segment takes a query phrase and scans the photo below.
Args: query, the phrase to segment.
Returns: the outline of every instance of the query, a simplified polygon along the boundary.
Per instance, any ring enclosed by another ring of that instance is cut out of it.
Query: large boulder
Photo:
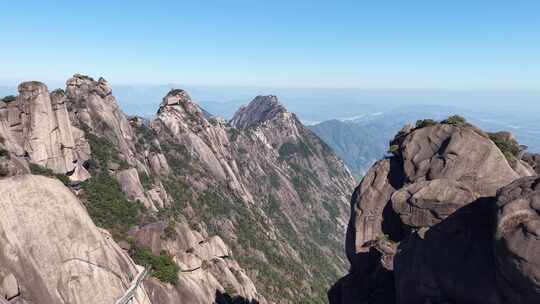
[[[393,205],[393,209],[398,213],[403,224],[413,228],[430,227],[438,223],[445,218],[461,207],[475,200],[475,195],[469,187],[463,183],[445,178],[415,183],[402,188],[394,193],[391,198]]]
[[[237,262],[232,258],[232,252],[219,236],[202,237],[206,232],[200,233],[191,229],[186,223],[180,222],[156,222],[132,231],[133,236],[138,240],[138,245],[146,247],[157,254],[162,250],[167,251],[173,258],[179,267],[179,281],[173,286],[162,283],[152,278],[147,279],[152,301],[156,303],[171,304],[176,303],[179,298],[186,302],[193,303],[210,304],[215,302],[217,293],[232,293],[249,301],[254,301],[265,303],[264,299],[258,294],[254,284]]]
[[[113,240],[107,232],[96,227],[79,201],[62,183],[57,180],[41,176],[20,175],[0,180],[0,219],[0,274],[4,274],[0,281],[2,293],[17,297],[16,288],[27,303],[81,303],[113,303],[123,296],[131,281],[141,270]],[[151,304],[143,288],[139,288],[133,303],[144,304]]]
[[[331,303],[386,303],[394,301],[398,303],[506,303],[498,288],[495,272],[495,260],[492,246],[494,219],[494,197],[499,189],[522,177],[533,174],[532,166],[516,156],[509,160],[486,133],[467,123],[449,120],[445,122],[420,124],[417,128],[404,128],[392,141],[389,157],[377,162],[368,172],[353,195],[346,245],[347,254],[351,263],[350,273],[336,284],[329,293]],[[395,299],[382,297],[381,293],[387,295],[395,295]],[[524,247],[516,250],[529,253]],[[521,246],[531,247],[520,241]],[[524,276],[532,279],[529,272]]]
[[[400,147],[404,170],[408,183],[444,178],[462,182],[466,184],[479,196],[493,196],[499,188],[508,184],[520,176],[512,169],[499,149],[487,136],[475,128],[467,126],[457,126],[449,124],[438,124],[415,130],[406,137]]]
[[[535,170],[536,174],[540,174],[540,154],[529,153],[525,153],[522,159],[528,164]]]
[[[18,157],[21,162],[31,162],[48,168],[57,173],[70,175],[71,181],[80,182],[90,177],[82,165],[87,159],[90,152],[86,141],[81,136],[81,131],[73,126],[70,120],[64,90],[55,90],[50,94],[46,85],[35,81],[21,83],[18,88],[19,96],[12,98],[9,103],[0,102],[0,142],[14,157]]]
[[[386,234],[394,234],[396,223],[388,222],[394,213],[388,204],[392,195],[401,183],[399,174],[391,173],[391,169],[395,169],[399,164],[390,159],[385,159],[376,163],[368,172],[354,193],[351,202],[351,216],[347,234],[347,239],[346,243],[348,259],[354,264],[354,260],[357,254],[368,252],[372,241]],[[383,221],[386,215],[387,221]]]
[[[394,269],[396,302],[402,304],[433,303],[507,304],[500,295],[495,275],[495,266],[493,254],[492,238],[494,221],[494,201],[490,198],[478,200],[462,207],[440,222],[432,226],[426,231],[420,231],[409,236],[400,242],[397,253],[394,259]]]
[[[495,253],[497,268],[498,282],[505,297],[513,303],[519,304],[540,302],[540,180],[539,176],[520,179],[502,189],[497,198],[497,217],[495,239]]]

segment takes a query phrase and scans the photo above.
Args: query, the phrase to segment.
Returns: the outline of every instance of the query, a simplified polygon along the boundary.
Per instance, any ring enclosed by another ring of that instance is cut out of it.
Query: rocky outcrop
[[[133,278],[141,271],[115,243],[107,232],[96,227],[77,198],[59,181],[41,176],[21,175],[0,180],[0,188],[2,192],[0,199],[0,237],[1,241],[0,260],[0,288],[5,298],[9,300],[20,297],[26,303],[113,303],[122,296]],[[137,293],[134,303],[150,303],[144,289],[140,289]]]
[[[83,126],[90,128],[90,130],[109,139],[121,153],[129,164],[134,164],[134,149],[132,141],[134,137],[133,131],[127,119],[120,109],[109,85],[105,79],[101,78],[97,81],[87,76],[79,75],[75,75],[66,82],[66,96],[73,108],[72,115],[72,119],[76,121]]]
[[[477,195],[464,183],[449,179],[436,179],[433,180],[415,183],[404,187],[394,193],[391,198],[392,204],[392,208],[398,213],[403,224],[416,229],[424,228],[428,228],[439,223],[460,208],[474,201]]]
[[[523,157],[523,161],[526,162],[529,166],[535,170],[536,174],[540,174],[540,154],[526,153],[525,153]]]
[[[83,153],[85,146],[80,139],[80,131],[71,125],[66,105],[66,99],[63,91],[59,90],[49,93],[47,88],[42,82],[24,82],[18,87],[20,95],[8,103],[0,102],[0,135],[4,140],[4,144],[11,153],[18,157],[24,157],[28,161],[50,169],[56,173],[71,175],[76,169],[77,173],[71,178],[75,181],[82,181],[88,177],[82,164],[88,159],[84,157],[90,152]]]
[[[154,303],[178,303],[178,299],[182,299],[191,303],[214,303],[217,292],[228,293],[241,297],[249,301],[256,300],[264,302],[263,298],[258,294],[254,284],[244,271],[232,257],[232,252],[219,236],[203,237],[201,233],[191,230],[187,224],[183,223],[169,224],[161,222],[146,226],[132,233],[140,245],[147,247],[157,254],[162,250],[169,252],[180,267],[180,281],[173,287],[165,285],[156,280],[150,280],[150,294]],[[163,237],[166,229],[169,229],[167,237]]]
[[[498,283],[506,300],[515,303],[535,303],[540,301],[540,258],[538,254],[540,247],[540,177],[529,177],[521,179],[502,189],[497,197],[496,204],[497,204],[495,242],[495,257]]]
[[[152,303],[177,303],[179,298],[189,303],[239,302],[265,303],[268,296],[272,302],[296,303],[299,298],[309,301],[322,301],[326,287],[346,271],[346,257],[340,250],[347,225],[348,197],[355,181],[343,164],[326,145],[278,102],[276,96],[260,96],[238,112],[236,122],[229,122],[205,112],[182,90],[173,90],[165,96],[155,118],[150,121],[135,117],[127,118],[119,108],[111,88],[103,78],[96,80],[84,75],[75,75],[66,82],[66,89],[49,92],[43,84],[29,82],[18,97],[1,99],[0,109],[0,179],[32,172],[60,178],[81,201],[97,225],[109,230],[117,243],[140,263],[150,264],[165,260],[169,271],[179,266],[178,281],[172,272],[165,278],[152,270],[143,281]],[[31,137],[20,135],[28,129],[19,118],[26,115],[52,130],[48,138],[44,132]],[[44,281],[45,287],[20,279],[20,274],[9,270],[0,279],[13,273],[24,298],[30,288],[50,288],[51,273]],[[47,261],[47,254],[53,255],[43,268],[58,268],[53,252],[44,252],[40,258]],[[138,272],[122,270],[129,274],[122,282],[126,292]],[[15,290],[9,278],[0,291],[10,297]],[[39,106],[24,110],[22,99]],[[66,225],[78,225],[77,219],[66,217]],[[32,141],[32,152],[25,145],[25,141]],[[38,163],[52,171],[35,166],[30,163]],[[60,194],[69,190],[52,188]],[[88,246],[94,246],[94,239],[88,239]],[[106,236],[116,250],[112,237]],[[65,238],[66,244],[71,244],[70,236]],[[81,281],[80,288],[86,288],[87,284]],[[0,267],[13,264],[0,262]],[[64,164],[66,168],[60,170],[58,164]],[[68,203],[65,213],[72,209]],[[54,244],[61,240],[50,238]],[[137,252],[147,254],[143,259]],[[123,250],[117,253],[126,258]]]
[[[346,203],[348,194],[353,187],[353,178],[340,160],[310,131],[303,126],[294,114],[287,111],[277,100],[276,96],[260,96],[241,109],[229,123],[214,117],[209,118],[184,90],[173,90],[164,97],[156,118],[150,122],[149,128],[157,134],[166,162],[152,155],[156,174],[163,179],[163,168],[171,174],[177,185],[191,185],[198,193],[195,197],[197,201],[187,199],[188,208],[184,208],[189,219],[199,219],[215,231],[220,231],[227,244],[231,245],[236,256],[246,257],[244,261],[254,270],[249,275],[254,281],[259,291],[267,296],[284,289],[279,300],[289,304],[299,297],[321,296],[320,289],[315,292],[305,288],[319,275],[320,285],[328,284],[327,277],[344,272],[344,257],[338,255],[339,241],[346,229]],[[307,248],[328,261],[328,272],[323,277],[315,265],[320,262],[308,257]],[[272,280],[258,274],[261,264],[267,264],[278,273]],[[273,287],[287,280],[295,280],[297,286]],[[218,210],[216,218],[208,219],[208,210]],[[284,263],[275,264],[282,258],[290,261],[291,267],[283,267]],[[300,272],[305,274],[300,278],[296,276]],[[224,213],[221,205],[227,206]],[[298,271],[292,272],[294,266]]]
[[[348,256],[352,266],[350,274],[338,282],[329,293],[330,303],[530,303],[538,293],[535,274],[537,270],[534,258],[527,256],[533,249],[535,237],[525,240],[524,235],[535,235],[534,221],[523,214],[535,215],[533,199],[522,199],[534,190],[515,190],[533,188],[533,173],[521,158],[522,154],[502,149],[518,144],[503,145],[512,138],[493,137],[455,117],[441,123],[418,123],[416,128],[404,128],[391,143],[391,156],[375,164],[363,179],[352,198],[352,210],[346,244]],[[501,283],[501,273],[505,274],[504,282],[516,282],[503,287]],[[513,235],[515,248],[508,250],[508,244]],[[517,181],[501,191],[496,199],[497,190]],[[495,238],[492,229],[497,225]],[[521,300],[515,293],[523,294]],[[531,233],[521,233],[525,229]],[[497,245],[493,249],[494,238]]]
[[[257,96],[248,106],[242,107],[237,111],[231,120],[231,125],[237,128],[246,128],[258,125],[279,115],[287,113],[287,110],[279,102],[276,96],[270,95],[272,96]]]

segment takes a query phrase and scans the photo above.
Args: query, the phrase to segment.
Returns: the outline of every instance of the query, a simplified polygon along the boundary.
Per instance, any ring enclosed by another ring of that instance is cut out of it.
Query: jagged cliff
[[[141,270],[136,268],[135,263],[149,267],[151,272],[139,288],[137,302],[142,303],[204,303],[241,301],[295,303],[299,301],[324,302],[325,289],[346,270],[346,260],[341,248],[347,224],[348,199],[355,183],[349,172],[328,147],[306,128],[272,96],[260,96],[238,112],[230,123],[207,114],[183,90],[173,90],[164,97],[155,118],[150,121],[135,117],[128,118],[119,109],[108,83],[103,79],[95,80],[87,76],[76,75],[66,82],[66,89],[49,92],[44,83],[32,82],[20,84],[18,96],[5,98],[0,103],[0,173],[2,193],[14,193],[2,198],[7,220],[1,222],[6,235],[25,235],[29,242],[15,251],[4,242],[0,246],[6,259],[0,261],[0,290],[11,303],[110,303],[110,299],[118,299]],[[30,226],[17,226],[18,217],[29,207],[36,215],[54,213],[53,206],[63,203],[67,213],[78,211],[77,219],[66,216],[66,223],[58,223],[63,213],[47,215]],[[71,265],[66,273],[50,271],[67,260],[80,261]],[[103,284],[103,299],[87,299],[99,284]],[[23,277],[19,264],[32,266],[36,275]],[[117,282],[89,284],[94,280],[103,281],[111,273],[115,274]],[[58,256],[49,263],[34,264],[36,257],[45,262],[52,252]],[[32,254],[43,243],[50,245]],[[37,177],[28,173],[46,175],[52,178]],[[41,226],[50,228],[37,232]],[[33,234],[41,238],[33,241]],[[97,269],[105,269],[101,275]]]
[[[540,269],[535,253],[538,249],[538,208],[536,201],[540,194],[534,168],[536,156],[525,153],[510,134],[505,132],[489,134],[469,124],[459,117],[455,116],[439,123],[429,120],[419,121],[416,127],[406,126],[391,143],[388,157],[374,164],[355,191],[351,203],[351,215],[347,235],[346,249],[351,266],[350,273],[335,284],[329,293],[330,303],[534,303],[540,298],[538,279]]]

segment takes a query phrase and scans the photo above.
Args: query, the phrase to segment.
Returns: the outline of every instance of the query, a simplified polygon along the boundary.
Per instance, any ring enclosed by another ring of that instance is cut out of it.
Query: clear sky
[[[97,77],[102,76],[116,84],[169,83],[211,85],[303,86],[381,88],[540,89],[540,0],[515,0],[393,1],[256,1],[111,1],[16,1],[0,0],[1,23],[0,30],[0,84],[25,80],[63,81],[74,73],[82,73]]]

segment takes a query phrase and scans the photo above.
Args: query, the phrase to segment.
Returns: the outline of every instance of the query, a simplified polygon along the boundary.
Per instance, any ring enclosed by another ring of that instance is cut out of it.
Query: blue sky
[[[168,83],[210,85],[389,88],[540,89],[540,1],[500,0],[410,1],[208,1],[18,1],[1,0],[0,5],[2,24],[0,31],[0,83],[13,83],[23,80],[38,80],[60,83],[76,72],[103,77],[115,84],[151,84]]]

